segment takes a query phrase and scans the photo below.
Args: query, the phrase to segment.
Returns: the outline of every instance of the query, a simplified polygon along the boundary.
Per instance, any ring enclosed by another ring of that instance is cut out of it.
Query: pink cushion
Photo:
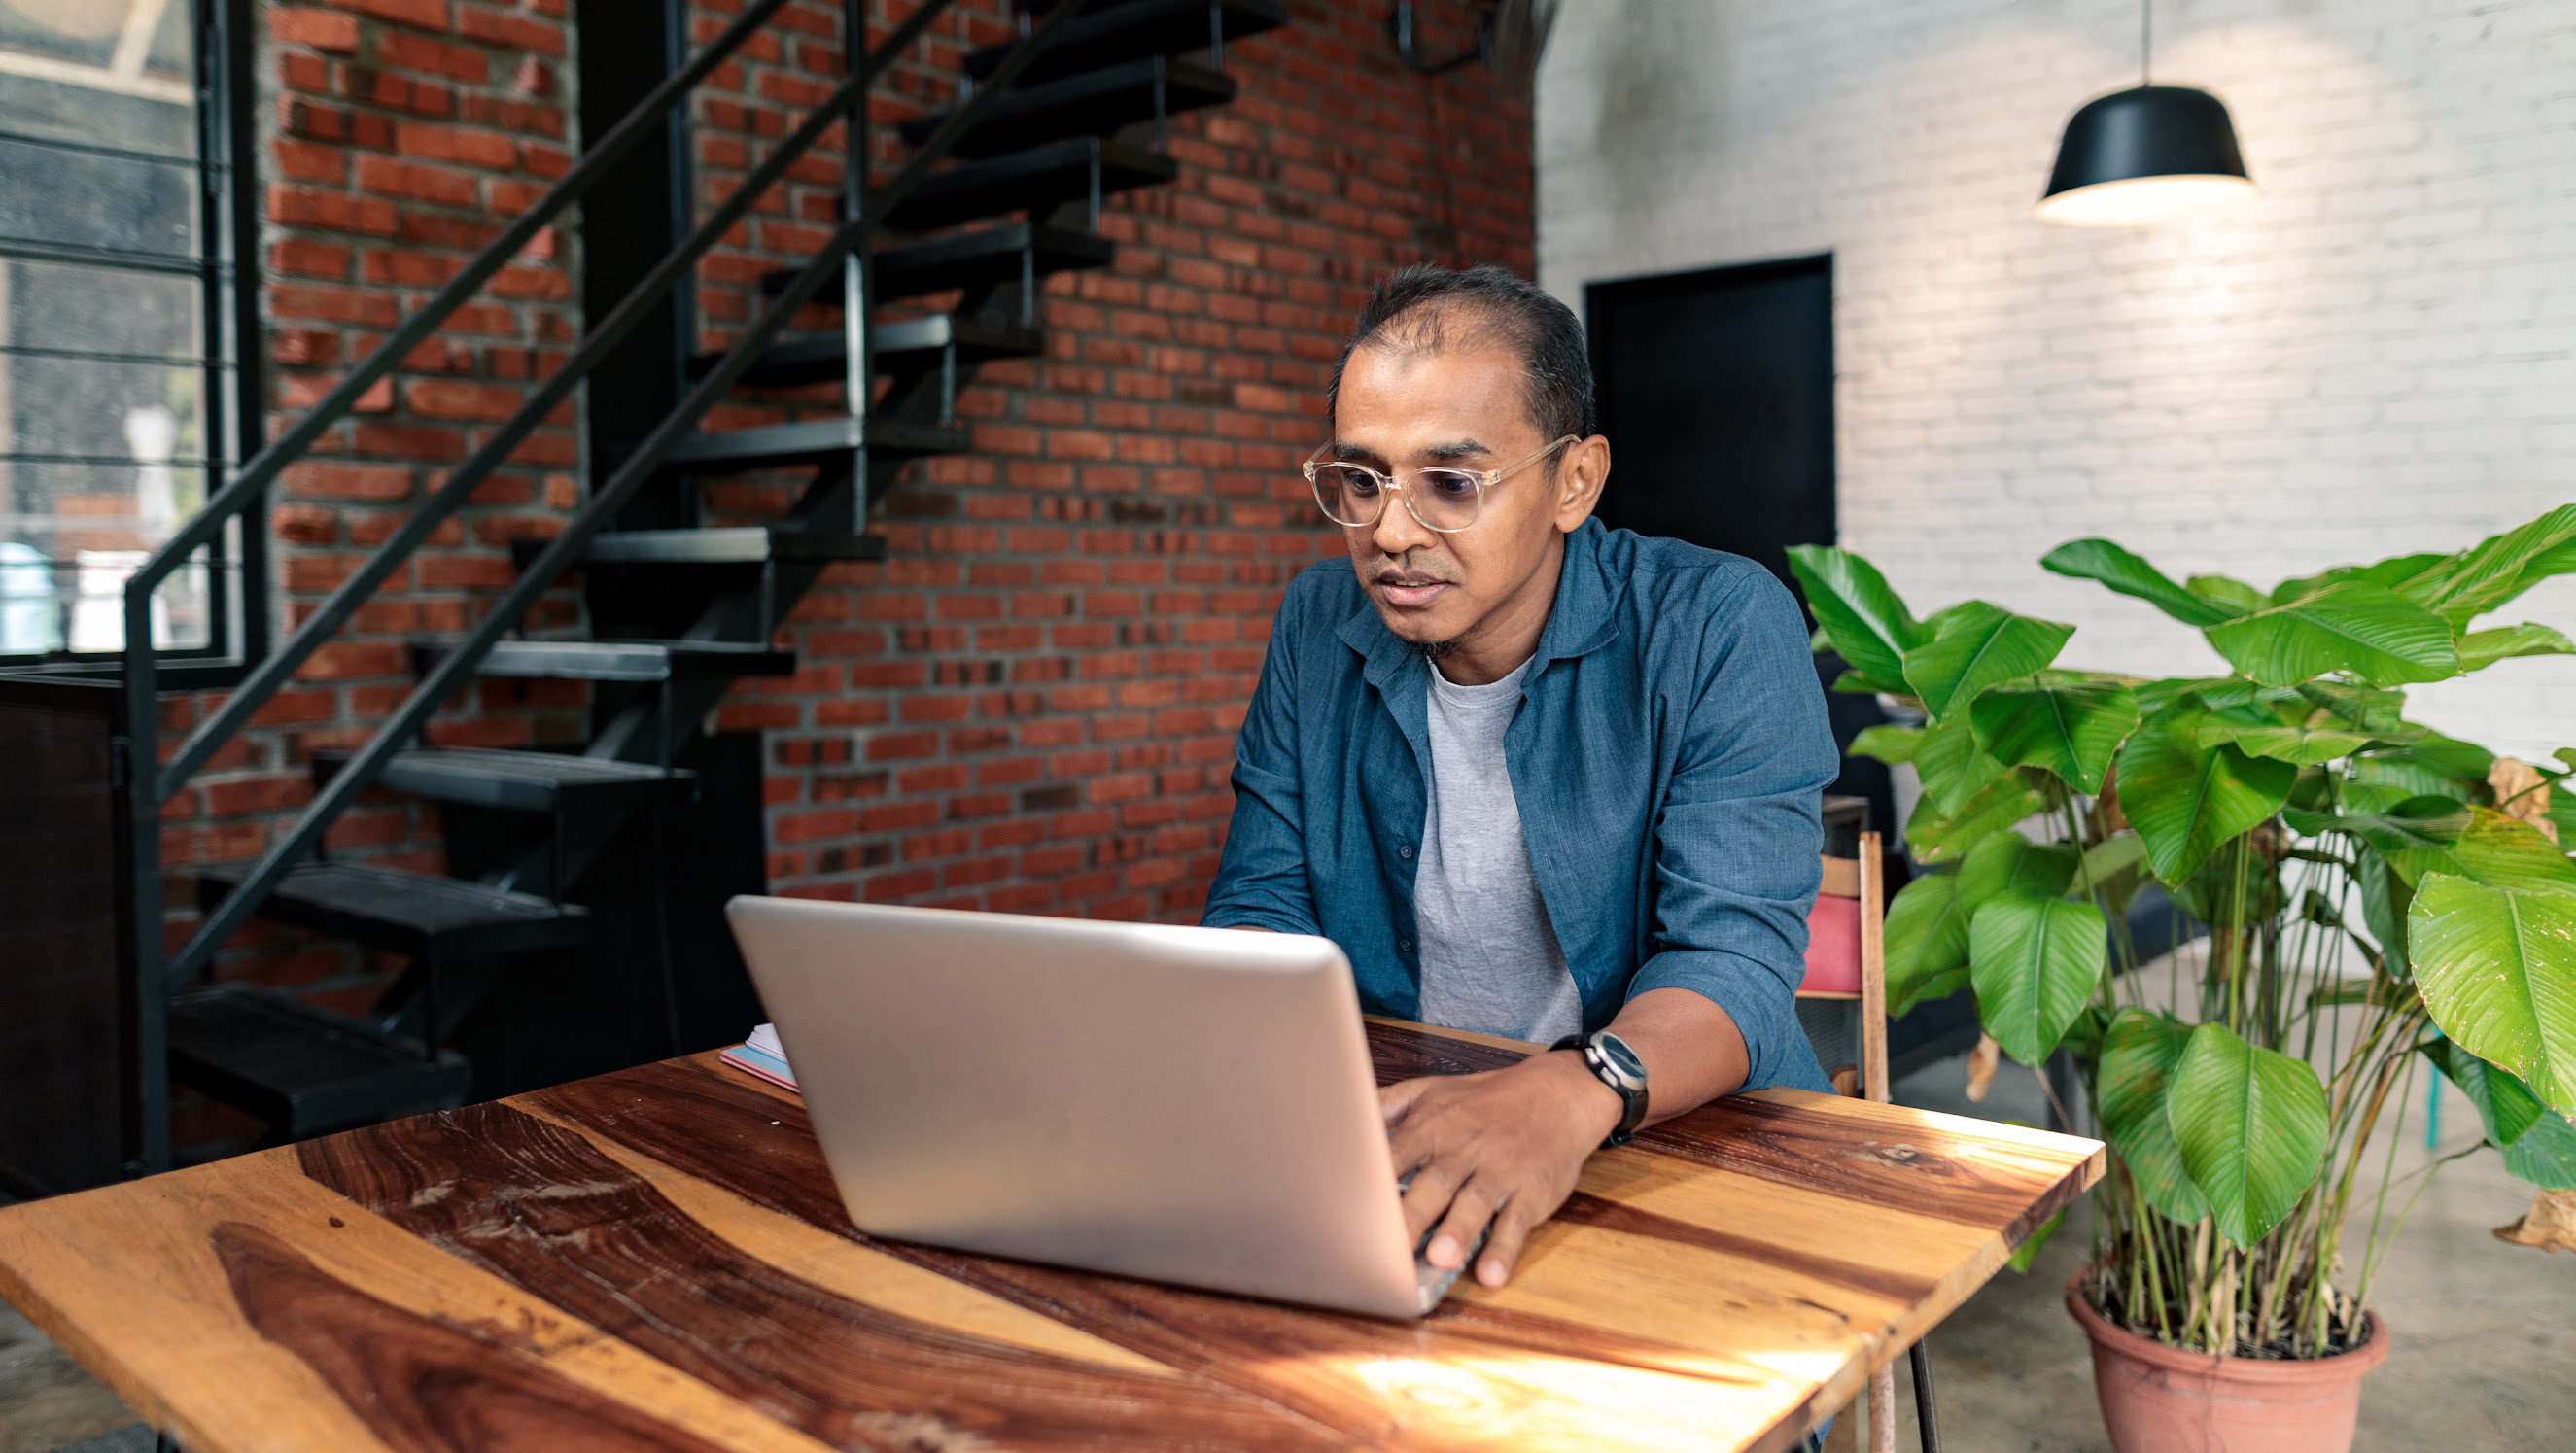
[[[1808,920],[1810,938],[1805,957],[1805,975],[1800,987],[1803,991],[1858,993],[1861,988],[1860,905],[1858,899],[1819,895]]]

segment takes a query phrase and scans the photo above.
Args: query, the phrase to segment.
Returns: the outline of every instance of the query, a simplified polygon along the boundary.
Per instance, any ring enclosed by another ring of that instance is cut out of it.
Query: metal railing
[[[405,743],[660,467],[670,453],[841,267],[843,257],[867,246],[879,224],[987,113],[1083,5],[1057,4],[885,186],[866,193],[843,226],[567,523],[565,528],[339,771],[181,948],[161,959],[159,812],[509,455],[665,297],[668,291],[822,135],[863,100],[873,79],[922,36],[953,0],[923,0],[692,233],[633,288],[551,377],[423,502],[411,517],[161,762],[154,656],[148,642],[152,595],[198,548],[214,540],[408,354],[662,123],[663,115],[764,25],[788,0],[752,0],[721,34],[638,103],[575,166],[277,440],[264,448],[126,582],[124,672],[139,968],[145,993],[164,996],[196,975]],[[138,1046],[155,1063],[167,1046]]]

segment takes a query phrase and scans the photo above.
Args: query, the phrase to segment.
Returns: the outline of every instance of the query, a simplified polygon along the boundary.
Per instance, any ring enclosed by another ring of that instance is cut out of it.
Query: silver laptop
[[[840,1193],[856,1226],[877,1236],[1392,1317],[1414,1317],[1435,1307],[1455,1276],[1420,1263],[1407,1240],[1350,970],[1340,950],[1324,938],[739,896],[727,915],[778,1032]]]

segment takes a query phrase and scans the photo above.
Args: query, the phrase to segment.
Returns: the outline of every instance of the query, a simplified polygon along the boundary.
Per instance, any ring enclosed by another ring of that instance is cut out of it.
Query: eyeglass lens
[[[1428,469],[1413,472],[1405,482],[1406,502],[1420,523],[1436,531],[1457,531],[1474,523],[1482,494],[1476,477],[1461,471]],[[1340,525],[1361,526],[1375,523],[1382,515],[1390,490],[1379,476],[1365,468],[1338,463],[1318,466],[1314,482],[1318,500],[1326,515]]]

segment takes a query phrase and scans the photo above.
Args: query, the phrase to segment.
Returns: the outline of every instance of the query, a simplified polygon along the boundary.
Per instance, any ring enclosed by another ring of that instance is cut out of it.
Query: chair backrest
[[[1883,940],[1884,903],[1879,834],[1860,833],[1857,858],[1822,858],[1823,880],[1810,917],[1805,976],[1797,995],[1802,999],[1857,1001],[1860,1024],[1861,1061],[1836,1071],[1836,1088],[1847,1094],[1865,1092],[1870,1099],[1886,1101],[1886,1011]]]

